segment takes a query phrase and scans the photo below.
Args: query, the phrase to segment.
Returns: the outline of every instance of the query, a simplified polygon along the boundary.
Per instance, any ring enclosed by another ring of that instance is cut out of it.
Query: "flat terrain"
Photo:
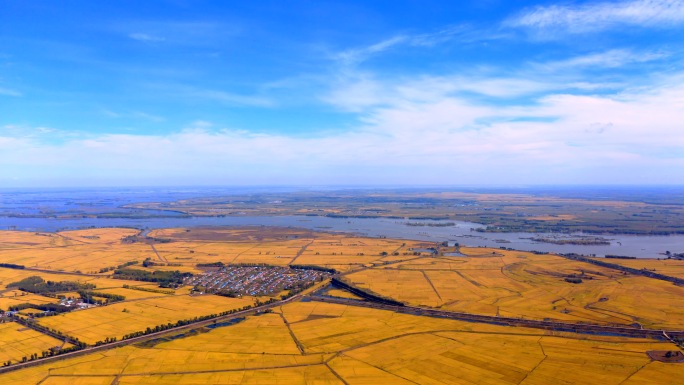
[[[602,261],[637,269],[645,269],[670,276],[684,279],[684,260],[666,259],[653,260],[635,259],[601,259]]]
[[[65,348],[71,345],[62,341],[35,331],[17,323],[13,322],[0,323],[0,362],[15,361],[21,361],[23,357],[29,358],[33,353],[41,357],[43,352],[55,347],[60,347]]]
[[[465,257],[429,257],[366,269],[344,276],[348,281],[382,295],[415,305],[482,314],[539,319],[553,319],[580,322],[619,324],[639,324],[650,327],[680,328],[684,327],[684,288],[670,283],[640,276],[634,276],[610,269],[551,255],[541,255],[525,252],[480,248],[460,248]],[[582,283],[569,283],[564,278],[573,276],[581,277]]]
[[[681,366],[651,361],[645,351],[672,349],[671,344],[649,340],[553,333],[532,329],[504,327],[398,314],[386,311],[312,302],[288,304],[274,313],[251,317],[238,324],[189,335],[153,345],[130,346],[0,375],[6,385],[34,383],[49,384],[77,383],[82,384],[191,384],[210,383],[233,384],[285,383],[338,384],[403,383],[438,384],[443,383],[524,384],[573,383],[590,384],[676,384],[681,378]]]
[[[250,297],[236,298],[229,298],[210,295],[192,297],[188,295],[178,296],[158,296],[146,299],[133,300],[90,309],[61,314],[55,316],[39,318],[39,324],[77,338],[91,345],[108,337],[121,339],[124,335],[139,331],[144,331],[149,327],[170,323],[174,323],[180,319],[192,319],[196,317],[214,314],[255,304],[254,298]]]
[[[222,197],[186,199],[173,202],[153,202],[132,204],[128,207],[178,211],[195,216],[241,216],[314,215],[348,217],[365,217],[424,218],[458,220],[479,223],[487,226],[487,231],[498,232],[565,232],[580,231],[596,233],[633,234],[684,234],[684,194],[680,188],[673,188],[660,191],[645,191],[635,192],[631,189],[610,189],[606,188],[590,189],[516,189],[483,191],[431,191],[427,190],[302,192],[296,193],[236,195]]]
[[[185,320],[239,309],[269,298],[245,296],[238,298],[192,293],[192,287],[160,288],[157,283],[115,279],[113,266],[135,261],[127,267],[149,272],[175,270],[198,273],[212,269],[196,265],[220,262],[224,264],[310,265],[339,270],[341,279],[360,289],[414,306],[479,315],[507,317],[605,325],[637,325],[652,329],[684,330],[684,288],[667,282],[551,255],[487,248],[459,248],[460,256],[443,256],[455,250],[435,243],[311,232],[302,229],[252,228],[206,228],[154,230],[146,236],[129,229],[95,229],[56,234],[0,232],[0,251],[14,257],[6,263],[27,264],[25,269],[0,267],[0,310],[27,303],[36,306],[58,303],[58,298],[28,294],[8,285],[34,275],[55,282],[65,281],[94,284],[94,294],[125,296],[124,301],[35,319],[36,324],[90,344]],[[317,294],[350,300],[342,304],[327,303],[305,291],[294,303],[278,304],[267,313],[178,330],[171,330],[143,341],[132,340],[129,344],[0,374],[1,384],[240,384],[374,384],[378,383],[461,384],[680,384],[682,364],[653,361],[647,351],[680,351],[678,346],[666,340],[583,334],[414,315],[353,305],[362,298],[338,287],[329,287]],[[60,340],[14,322],[0,323],[0,360],[16,362],[27,356],[64,343]],[[676,276],[680,265],[674,261],[640,260],[609,260],[655,271]],[[22,320],[42,312],[31,308],[22,310]],[[74,297],[75,292],[58,293]]]
[[[263,263],[271,265],[310,264],[333,267],[337,266],[344,270],[370,263],[407,258],[406,256],[384,256],[380,253],[405,252],[411,248],[419,248],[433,245],[426,242],[358,237],[342,234],[316,233],[304,230],[259,227],[241,228],[208,228],[152,230],[148,235],[150,239],[135,237],[140,231],[128,229],[92,229],[59,233],[39,233],[8,231],[0,231],[0,262],[22,265],[32,269],[41,269],[59,272],[109,276],[114,268],[123,264],[136,262],[135,267],[140,269],[143,261],[148,258],[154,265],[147,270],[176,270],[194,272],[201,272],[195,265],[202,263]],[[32,275],[28,272],[0,272],[0,283],[5,276],[10,280],[23,274]],[[108,268],[113,269],[105,272],[100,271]],[[52,274],[50,279],[57,278]]]

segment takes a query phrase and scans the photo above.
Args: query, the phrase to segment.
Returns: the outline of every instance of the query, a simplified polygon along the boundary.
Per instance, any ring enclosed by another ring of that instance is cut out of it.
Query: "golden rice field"
[[[41,356],[42,352],[57,346],[70,347],[70,344],[64,344],[64,342],[25,327],[23,325],[13,322],[0,323],[0,362],[4,362],[11,361],[16,363],[21,361],[23,357],[29,358],[33,354],[37,354]]]
[[[156,244],[155,248],[165,261],[192,266],[198,263],[216,262],[233,263],[264,263],[273,265],[302,264],[313,264],[330,267],[342,266],[345,271],[349,266],[358,267],[364,264],[403,260],[411,257],[402,255],[392,256],[393,252],[405,253],[409,248],[422,247],[423,242],[370,238],[364,238],[342,235],[302,233],[295,237],[278,234],[260,240],[255,234],[258,229],[247,230],[241,229],[194,229],[189,232],[183,229],[165,229],[152,231],[149,236],[172,240],[172,242]],[[391,255],[381,256],[382,251]]]
[[[649,350],[671,350],[675,345],[654,340],[574,334],[472,323],[402,314],[387,311],[316,302],[301,302],[286,305],[270,314],[249,317],[241,323],[154,344],[131,345],[0,375],[0,383],[5,385],[44,384],[188,384],[411,384],[641,384],[679,384],[681,379],[681,365],[652,362],[645,352]],[[304,348],[302,353],[296,346],[295,339]]]
[[[51,298],[38,295],[25,293],[17,290],[18,291],[11,291],[3,293],[0,299],[0,310],[8,310],[11,306],[15,306],[26,303],[37,305],[59,302],[56,298]]]
[[[603,261],[628,267],[638,269],[645,269],[653,271],[657,273],[680,278],[684,278],[684,260],[666,259],[620,259],[600,259]]]
[[[125,297],[126,301],[143,299],[157,297],[163,298],[169,296],[168,294],[155,292],[145,291],[128,288],[119,287],[117,288],[112,288],[98,289],[92,290],[96,293],[100,292],[108,294],[112,294],[121,295]],[[174,291],[173,289],[160,289],[155,285],[149,285],[147,286],[141,286],[144,288],[146,287],[153,290]]]
[[[16,301],[32,303],[53,303],[58,300],[42,296],[24,293],[18,290],[11,289],[7,289],[7,285],[11,283],[16,282],[31,276],[39,276],[47,281],[70,281],[94,284],[97,290],[105,290],[112,289],[115,294],[119,289],[127,291],[119,293],[125,296],[133,298],[140,295],[133,290],[129,290],[123,289],[123,285],[142,287],[156,288],[158,286],[153,283],[115,279],[104,276],[88,276],[72,274],[59,274],[33,271],[2,268],[0,266],[0,309],[5,309],[5,303],[15,303],[12,301]],[[179,294],[187,292],[187,288],[181,288],[175,291]],[[64,293],[74,295],[77,293]]]
[[[181,338],[155,345],[155,349],[164,350],[182,350],[202,352],[231,353],[289,355],[299,356],[300,352],[288,331],[280,314],[271,313],[255,317],[250,317],[244,321],[228,327],[220,327],[206,333],[202,333],[190,338]]]
[[[0,268],[0,310],[20,303],[43,304],[57,300],[6,288],[8,284],[35,274],[52,281],[74,281],[94,283],[99,292],[126,296],[125,302],[36,319],[41,324],[90,344],[164,324],[252,305],[256,298],[229,298],[210,295],[190,296],[186,286],[169,295],[121,287],[125,285],[155,288],[157,284],[113,279],[98,270],[149,257],[158,265],[147,270],[176,270],[197,272],[196,263],[222,262],[227,263],[306,264],[334,267],[351,283],[410,304],[478,314],[609,324],[638,324],[653,328],[684,329],[684,287],[554,256],[484,248],[460,248],[465,257],[414,255],[413,249],[435,246],[425,242],[318,233],[297,229],[255,228],[156,229],[148,235],[158,240],[152,245],[146,242],[122,243],[122,239],[139,233],[129,229],[93,229],[56,233],[0,232],[0,261],[53,271],[45,272]],[[274,308],[272,313],[251,316],[235,325],[171,333],[163,338],[1,374],[0,384],[80,385],[109,384],[370,384],[670,384],[680,384],[682,364],[654,363],[644,352],[651,350],[677,350],[674,344],[646,339],[586,335],[431,318],[360,307],[305,301]],[[0,361],[42,352],[60,341],[13,323],[0,324]],[[683,265],[678,261],[610,260],[615,262],[677,276]],[[332,287],[326,294],[356,300],[353,294]],[[582,276],[582,284],[568,283],[563,279],[570,275]]]
[[[0,231],[0,250],[13,249],[17,250],[21,249],[37,247],[58,247],[65,246],[69,244],[68,240],[57,233],[23,232],[25,231]]]
[[[57,233],[61,236],[77,242],[86,243],[96,243],[103,244],[101,243],[115,244],[120,242],[122,238],[138,234],[139,231],[135,229],[121,228],[98,228],[96,229],[88,229],[64,231]]]
[[[639,276],[625,275],[618,271],[549,255],[538,255],[524,252],[474,248],[462,248],[467,257],[429,257],[357,271],[345,276],[348,281],[382,295],[397,299],[412,305],[438,307],[447,310],[502,316],[615,324],[629,324],[638,323],[645,326],[684,329],[684,288],[667,282]],[[568,283],[563,278],[571,274],[584,275],[583,282],[579,284]]]
[[[150,246],[145,244],[124,244],[119,241],[111,243],[98,243],[92,240],[88,243],[60,237],[56,237],[56,241],[60,241],[60,245],[42,245],[28,246],[21,248],[0,248],[0,259],[5,263],[11,263],[33,268],[46,269],[58,271],[88,273],[93,274],[98,273],[100,269],[117,266],[132,261],[136,261],[140,263],[146,258],[157,258]],[[97,229],[102,230],[116,230],[114,229]]]
[[[42,325],[54,330],[58,330],[67,335],[75,337],[88,344],[93,344],[108,337],[115,337],[119,339],[127,334],[139,331],[143,331],[147,328],[205,315],[216,314],[233,309],[241,308],[247,305],[253,305],[255,301],[254,297],[230,298],[210,295],[198,296],[180,295],[174,296],[161,294],[153,297],[116,303],[105,306],[65,313],[49,317],[40,318],[38,322]]]
[[[348,291],[339,289],[329,289],[326,293],[327,295],[340,298],[354,299],[358,300],[362,300],[362,298]]]
[[[413,257],[404,255],[412,248],[422,247],[424,242],[371,238],[363,238],[340,234],[329,234],[289,229],[283,230],[256,227],[244,229],[225,228],[165,229],[151,231],[148,236],[171,242],[156,242],[153,246],[144,242],[126,243],[122,239],[138,234],[137,230],[112,228],[92,229],[51,233],[40,233],[9,231],[0,231],[0,261],[35,268],[67,272],[97,274],[101,269],[115,267],[134,260],[139,264],[147,258],[160,265],[150,269],[200,272],[194,266],[199,263],[221,262],[226,263],[265,263],[273,265],[302,264],[336,265],[357,267],[364,264],[373,263],[392,262]],[[393,251],[401,254],[393,257]],[[382,257],[381,252],[390,254]]]

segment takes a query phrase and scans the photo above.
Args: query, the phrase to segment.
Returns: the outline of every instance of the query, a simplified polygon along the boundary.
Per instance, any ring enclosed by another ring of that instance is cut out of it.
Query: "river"
[[[354,233],[372,237],[383,236],[394,238],[413,239],[439,242],[454,241],[466,246],[506,247],[520,250],[562,253],[573,253],[602,256],[607,254],[631,256],[641,258],[662,258],[665,251],[684,252],[684,235],[659,236],[609,235],[602,236],[610,241],[610,245],[564,245],[536,242],[528,239],[537,236],[548,236],[548,234],[518,233],[484,233],[471,230],[484,227],[477,223],[449,221],[427,221],[409,220],[412,224],[423,223],[427,226],[407,226],[408,220],[381,218],[341,218],[306,216],[246,216],[224,217],[204,217],[102,218],[81,218],[69,219],[47,218],[24,218],[5,216],[0,216],[0,228],[29,231],[53,231],[94,227],[132,227],[142,229],[148,229],[173,227],[220,226],[273,226],[296,227],[322,231]],[[445,222],[454,223],[454,226],[434,227],[427,224],[437,224]]]

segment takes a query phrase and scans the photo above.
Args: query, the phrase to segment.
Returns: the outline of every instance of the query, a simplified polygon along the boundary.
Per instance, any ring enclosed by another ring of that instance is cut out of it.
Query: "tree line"
[[[175,288],[182,284],[184,279],[192,276],[194,274],[187,272],[183,273],[177,270],[175,271],[161,271],[157,270],[152,272],[144,270],[127,268],[116,269],[112,277],[116,279],[129,280],[158,283],[160,287]]]
[[[7,288],[16,288],[22,291],[43,295],[51,295],[60,292],[64,292],[95,289],[95,284],[82,283],[69,281],[62,281],[58,282],[52,281],[46,281],[38,276],[31,276],[16,282],[8,283]]]

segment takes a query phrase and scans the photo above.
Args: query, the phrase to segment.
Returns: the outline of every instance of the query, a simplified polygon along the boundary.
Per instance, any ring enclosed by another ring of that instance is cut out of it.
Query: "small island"
[[[611,244],[610,240],[602,237],[581,236],[579,237],[536,237],[526,238],[533,241],[543,243],[548,243],[560,245],[609,245]]]

